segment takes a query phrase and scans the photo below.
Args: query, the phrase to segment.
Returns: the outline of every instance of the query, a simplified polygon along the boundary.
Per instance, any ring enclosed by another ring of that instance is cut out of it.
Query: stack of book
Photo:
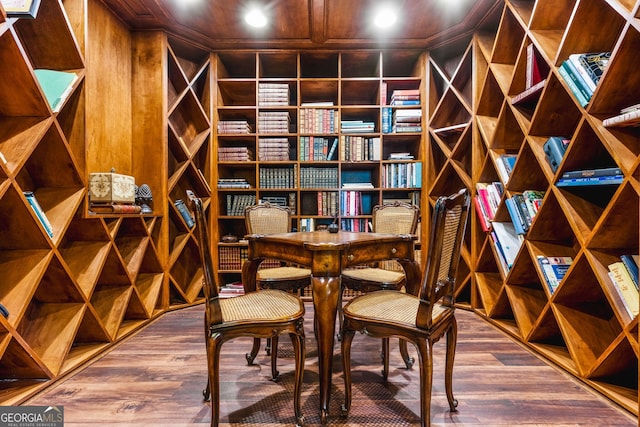
[[[558,71],[569,87],[571,91],[582,107],[586,106],[590,100],[595,90],[596,86],[608,64],[612,52],[593,52],[591,53],[579,53],[570,55],[569,58],[562,63]]]
[[[603,120],[603,126],[608,127],[633,127],[640,126],[640,104],[637,104],[621,109],[619,114],[615,116]]]
[[[370,133],[375,131],[375,123],[371,121],[355,120],[341,120],[341,133]]]
[[[548,256],[538,255],[537,260],[542,270],[545,281],[551,294],[553,294],[566,274],[573,262],[572,256]]]
[[[290,125],[290,116],[288,111],[260,111],[258,114],[258,133],[289,133]]]
[[[623,182],[624,176],[621,169],[617,167],[609,167],[607,168],[602,168],[568,171],[563,173],[556,183],[556,187],[584,186],[607,185],[617,185]]]
[[[399,90],[394,90],[391,95],[390,104],[392,106],[416,106],[420,105],[420,94],[419,89],[401,89]]]
[[[287,137],[283,137],[281,138],[259,138],[258,145],[258,161],[285,161],[289,160],[289,142]]]
[[[610,278],[618,295],[619,295],[626,310],[632,319],[638,315],[639,311],[638,273],[638,255],[624,254],[620,256],[620,261],[614,262],[608,266]]]
[[[505,199],[505,204],[517,234],[523,235],[527,233],[538,211],[544,197],[544,192],[535,190],[526,190],[523,192],[514,194],[510,197]]]
[[[258,106],[289,106],[289,85],[286,83],[259,83],[258,88]]]
[[[250,126],[247,120],[219,120],[217,127],[218,133],[223,134],[250,134],[252,131]]]
[[[253,154],[249,148],[244,146],[238,147],[218,147],[218,161],[251,161],[253,157]]]
[[[217,187],[221,189],[236,188],[252,188],[245,178],[219,178],[218,180]]]
[[[395,109],[393,113],[393,119],[392,132],[398,133],[421,132],[422,130],[421,122],[422,118],[422,109]]]
[[[219,291],[219,298],[230,298],[235,297],[240,295],[244,295],[244,287],[242,283],[238,282],[226,284],[221,287]]]

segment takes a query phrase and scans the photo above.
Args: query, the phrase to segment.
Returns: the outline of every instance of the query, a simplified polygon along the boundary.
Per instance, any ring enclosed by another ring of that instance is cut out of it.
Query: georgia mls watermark
[[[0,427],[64,427],[64,408],[61,406],[0,406]]]

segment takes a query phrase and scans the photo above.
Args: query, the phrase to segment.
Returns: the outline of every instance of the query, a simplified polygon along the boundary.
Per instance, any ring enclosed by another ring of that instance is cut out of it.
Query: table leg
[[[340,290],[340,277],[314,277],[312,279],[312,289],[314,310],[317,328],[317,337],[319,364],[320,406],[320,416],[322,425],[326,424],[329,410],[329,404],[332,376],[332,365],[334,342],[336,316]]]

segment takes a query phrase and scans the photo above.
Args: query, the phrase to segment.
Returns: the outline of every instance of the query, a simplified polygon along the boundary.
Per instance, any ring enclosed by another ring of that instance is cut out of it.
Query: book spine
[[[593,90],[584,79],[576,67],[574,63],[569,60],[565,60],[563,64],[567,70],[569,75],[586,99],[589,100],[593,94]]]
[[[625,113],[612,117],[603,120],[603,126],[607,127],[618,126],[622,127],[625,126],[640,126],[640,109],[638,109],[633,111]]]
[[[638,315],[639,307],[639,294],[623,262],[619,261],[608,266],[609,270],[612,274],[614,283],[618,288],[622,296],[624,301],[628,307],[630,314],[634,317]]]
[[[189,228],[192,228],[195,224],[194,220],[193,219],[186,206],[182,200],[176,200],[174,203],[180,214]]]
[[[569,178],[597,177],[604,176],[614,176],[623,174],[621,169],[616,167],[611,168],[591,169],[587,170],[567,171],[562,174],[562,179]]]
[[[45,230],[49,236],[49,237],[53,238],[53,228],[46,215],[44,211],[37,200],[33,192],[24,192],[25,197]]]
[[[617,176],[606,176],[594,177],[572,178],[564,179],[566,178],[560,178],[556,183],[556,187],[578,186],[613,185],[621,184],[624,180],[624,176],[621,175]]]
[[[624,254],[620,256],[621,260],[626,268],[637,290],[639,286],[638,280],[639,278],[639,270],[638,266],[635,261],[631,255],[624,255]]]
[[[588,100],[583,94],[572,78],[569,73],[564,62],[558,69],[559,73],[569,88],[580,105],[584,108],[588,104]]]

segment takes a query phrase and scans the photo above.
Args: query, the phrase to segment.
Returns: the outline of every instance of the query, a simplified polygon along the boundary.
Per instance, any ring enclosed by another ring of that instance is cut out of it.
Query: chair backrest
[[[424,272],[420,295],[421,301],[416,321],[419,327],[430,328],[433,310],[437,302],[443,299],[443,305],[453,307],[455,278],[460,257],[462,242],[466,226],[470,203],[470,197],[468,189],[464,188],[451,196],[438,198],[434,208],[431,233],[430,234],[426,267]]]
[[[186,190],[188,200],[195,217],[196,231],[200,255],[203,271],[203,290],[205,297],[205,303],[206,307],[205,314],[205,320],[206,324],[217,324],[222,322],[221,309],[218,302],[218,291],[216,283],[211,254],[209,237],[206,217],[201,199],[196,197],[194,193],[190,190]]]
[[[263,203],[251,206],[245,207],[245,223],[248,234],[264,234],[264,235],[290,232],[291,228],[291,212],[289,208],[272,204],[268,202]]]
[[[418,206],[403,202],[396,201],[392,203],[374,206],[372,213],[372,219],[373,231],[377,233],[404,234],[415,234],[420,214],[420,210]]]

